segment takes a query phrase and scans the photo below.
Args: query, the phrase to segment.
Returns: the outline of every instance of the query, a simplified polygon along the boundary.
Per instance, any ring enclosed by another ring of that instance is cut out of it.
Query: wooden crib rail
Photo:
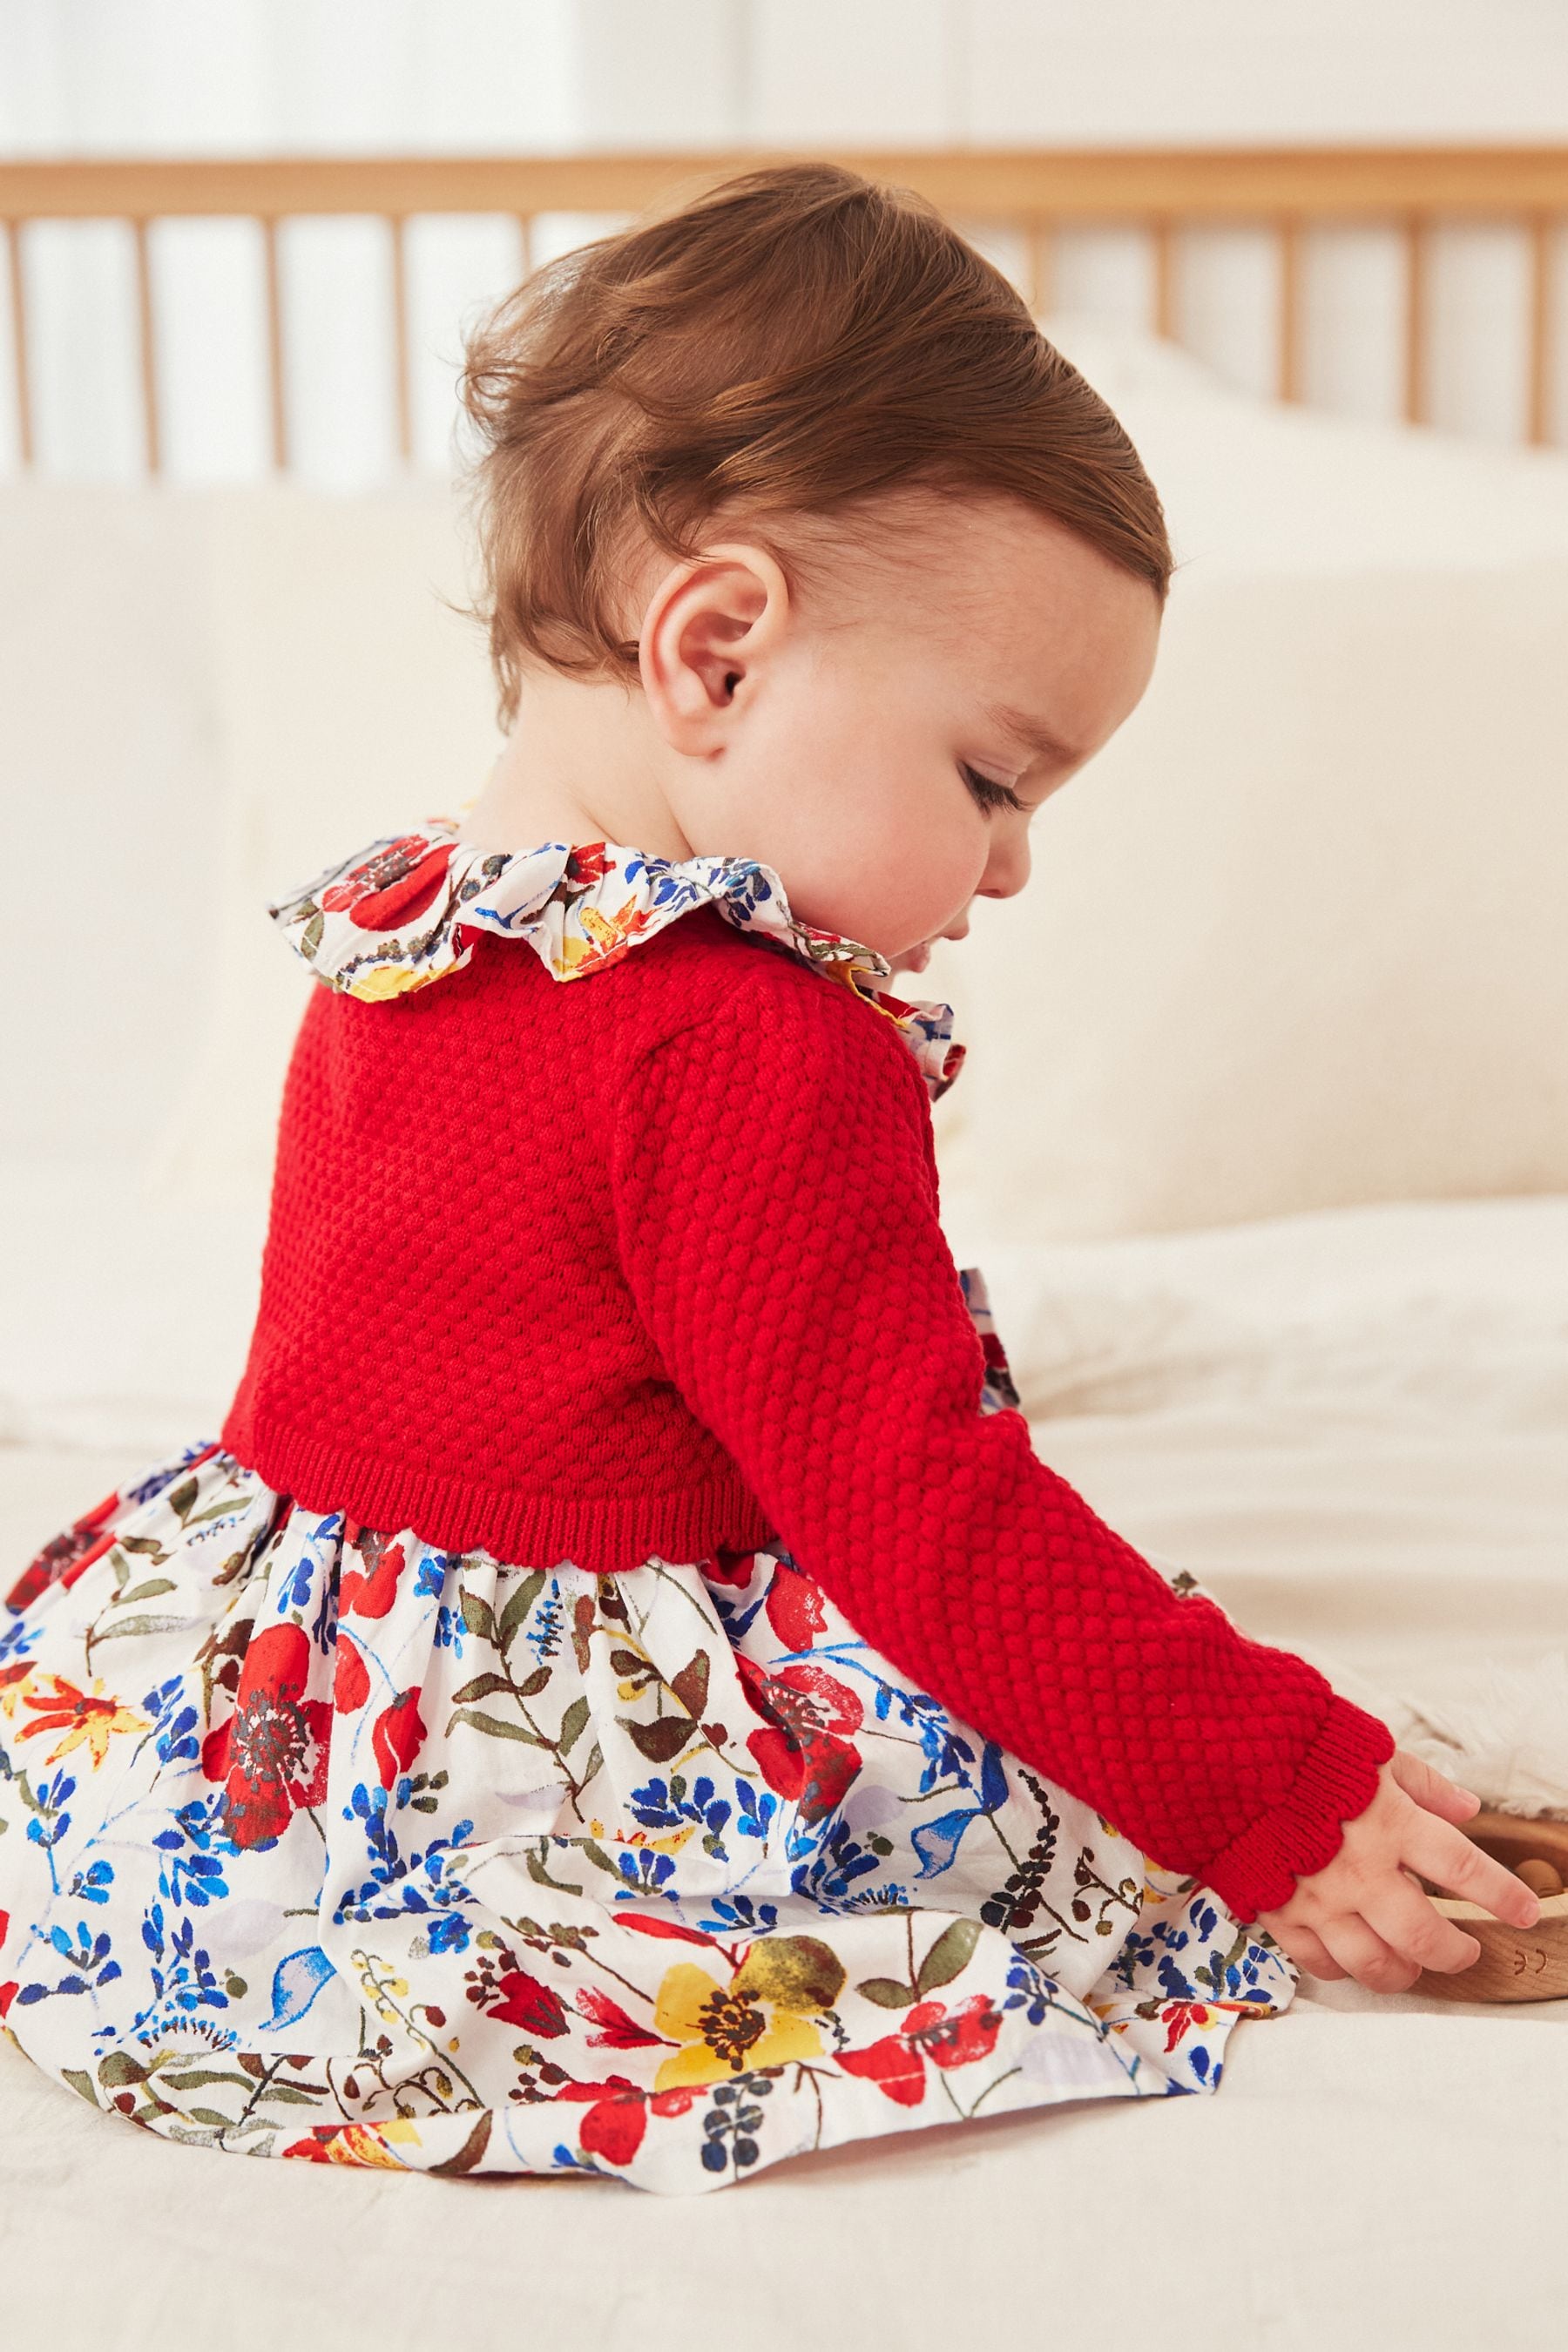
[[[1152,327],[1167,337],[1179,331],[1179,232],[1219,223],[1266,226],[1276,245],[1275,381],[1282,399],[1301,398],[1301,238],[1314,225],[1394,222],[1403,240],[1403,412],[1412,423],[1427,418],[1429,237],[1437,222],[1508,221],[1523,226],[1529,245],[1526,437],[1537,445],[1552,437],[1554,230],[1568,210],[1568,146],[1405,148],[787,151],[795,159],[818,152],[872,176],[919,189],[958,222],[994,224],[1021,234],[1026,259],[1022,289],[1037,310],[1049,299],[1055,234],[1065,226],[1138,226],[1152,239]],[[263,226],[272,457],[279,470],[289,466],[277,224],[303,215],[379,215],[392,230],[394,352],[399,447],[405,462],[413,449],[407,322],[405,233],[409,218],[426,214],[511,214],[520,224],[523,270],[531,267],[532,222],[546,213],[620,215],[783,155],[752,149],[727,152],[608,152],[513,157],[440,156],[0,162],[0,220],[5,227],[21,465],[33,467],[35,446],[21,228],[34,219],[123,218],[133,228],[145,460],[151,476],[163,470],[149,224],[165,216],[251,216]]]

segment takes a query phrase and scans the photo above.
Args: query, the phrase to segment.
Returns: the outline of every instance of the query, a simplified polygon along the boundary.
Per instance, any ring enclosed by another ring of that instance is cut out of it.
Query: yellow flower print
[[[696,1834],[699,1823],[688,1822],[674,1831],[655,1838],[642,1829],[626,1832],[620,1836],[619,1843],[626,1846],[644,1848],[655,1853],[676,1854]],[[601,1825],[590,1825],[590,1834],[599,1838],[605,1835]]]
[[[679,1853],[686,1843],[696,1834],[698,1823],[689,1822],[663,1836],[647,1841],[653,1852],[668,1855]]]
[[[104,1694],[102,1682],[96,1679],[86,1693],[58,1675],[49,1675],[26,1684],[18,1693],[23,1706],[36,1712],[36,1719],[25,1724],[18,1735],[22,1739],[59,1730],[64,1735],[44,1759],[50,1766],[83,1743],[89,1746],[94,1771],[103,1763],[111,1737],[117,1733],[143,1733],[151,1728],[151,1720],[142,1709],[121,1706],[115,1697]]]
[[[7,1666],[0,1669],[0,1713],[14,1720],[17,1706],[32,1687],[34,1668],[25,1662],[14,1662]]]
[[[393,2121],[373,2128],[359,2125],[349,2125],[337,2134],[328,2147],[329,2161],[396,2169],[405,2168],[392,2150],[393,2144],[400,2141],[418,2146],[418,2133],[414,2126]]]
[[[589,905],[574,909],[576,920],[586,939],[568,934],[562,941],[554,969],[567,976],[575,976],[577,972],[620,957],[634,938],[647,928],[651,911],[638,907],[634,900],[628,900],[610,916]]]
[[[581,911],[581,920],[584,929],[601,950],[611,949],[635,924],[635,909],[629,906],[623,908],[614,920],[609,919],[596,908],[584,906]]]
[[[374,2126],[353,2123],[329,2129],[320,2128],[283,2149],[283,2156],[334,2164],[405,2170],[409,2168],[392,2150],[399,2145],[416,2149],[423,2144],[416,2123],[398,2117]]]
[[[348,984],[345,992],[361,1001],[372,1003],[386,1001],[409,993],[444,976],[444,969],[417,973],[392,963],[371,968],[353,978]]]
[[[755,1942],[726,1986],[694,1963],[679,1963],[665,1972],[656,2001],[655,2030],[682,2044],[657,2071],[655,2092],[724,2080],[735,2074],[821,2055],[822,2037],[806,2018],[831,2007],[843,1985],[845,1971],[836,1954],[823,1942],[812,1937],[784,1937]]]

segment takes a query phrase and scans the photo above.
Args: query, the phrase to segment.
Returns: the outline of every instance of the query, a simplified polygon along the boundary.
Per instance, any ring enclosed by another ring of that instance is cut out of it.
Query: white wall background
[[[1076,143],[1568,139],[1568,0],[0,0],[0,152],[12,156],[153,153],[553,151],[606,145]],[[378,222],[290,223],[283,242],[294,470],[310,483],[352,489],[394,469],[389,254]],[[174,482],[248,478],[267,468],[259,233],[250,222],[163,223],[153,229],[166,471]],[[118,223],[40,223],[23,238],[40,471],[67,478],[133,480],[141,474],[130,232]],[[1499,440],[1516,437],[1523,415],[1525,265],[1521,236],[1489,227],[1440,231],[1433,260],[1433,406],[1436,422]],[[1310,240],[1306,269],[1307,389],[1312,400],[1369,416],[1397,413],[1400,257],[1392,230],[1328,232]],[[515,278],[520,256],[510,222],[425,218],[410,233],[417,464],[441,471],[452,459],[452,382],[465,322]],[[1268,390],[1273,256],[1264,235],[1189,232],[1180,261],[1183,338],[1234,381]],[[1061,241],[1056,289],[1060,304],[1142,322],[1150,310],[1150,259],[1135,235],[1085,230]],[[17,466],[9,317],[0,305],[0,472]],[[1556,437],[1568,440],[1568,334],[1557,365]],[[543,250],[574,242],[598,224],[563,218],[548,224]],[[1559,240],[1560,316],[1568,322],[1568,241]]]

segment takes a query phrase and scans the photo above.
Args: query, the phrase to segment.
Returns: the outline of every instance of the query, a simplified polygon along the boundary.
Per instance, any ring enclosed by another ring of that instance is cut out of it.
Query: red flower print
[[[920,2050],[897,2034],[879,2041],[862,2051],[837,2053],[837,2063],[846,2072],[875,2081],[887,2096],[899,2105],[915,2106],[924,2099],[925,2068]]]
[[[922,2001],[910,2008],[901,2032],[883,2038],[861,2051],[838,2052],[837,2063],[847,2072],[876,2082],[889,2098],[907,2107],[920,2105],[925,2093],[925,2059],[946,2070],[971,2063],[991,2053],[1004,2019],[986,1994],[976,1993],[951,2014],[941,2001]]]
[[[344,1569],[340,1581],[339,1615],[353,1614],[380,1619],[391,1611],[399,1580],[407,1563],[403,1544],[387,1544],[383,1537],[363,1530],[353,1543],[366,1564],[364,1569]]]
[[[581,2014],[602,2029],[587,2037],[590,2045],[620,2048],[660,2045],[664,2037],[637,2024],[621,2006],[599,1988],[580,1987],[575,1995],[575,2006]]]
[[[754,1571],[756,1554],[752,1551],[720,1547],[707,1558],[700,1571],[710,1580],[739,1587],[748,1584]]]
[[[860,1727],[863,1713],[859,1698],[847,1685],[814,1664],[789,1664],[767,1674],[738,1653],[735,1660],[751,1703],[777,1727],[750,1733],[745,1742],[768,1786],[777,1793],[798,1801],[802,1822],[816,1822],[833,1811],[861,1766],[860,1751],[844,1735]]]
[[[399,838],[355,867],[321,895],[323,912],[347,912],[354,926],[372,931],[395,929],[424,914],[437,898],[451,858],[451,843],[432,848],[425,836],[410,835]]]
[[[514,1969],[502,1971],[496,1982],[501,2000],[482,2012],[489,2017],[549,2039],[566,2032],[568,2021],[564,2005],[552,1989],[524,1970]]]
[[[656,1916],[644,1916],[629,1910],[619,1922],[622,1927],[655,1937],[689,1941],[710,1948],[721,1948],[710,1934],[689,1928],[679,1922]]]
[[[1166,2053],[1173,2051],[1194,2025],[1202,2026],[1208,2024],[1215,2013],[1214,2005],[1186,2000],[1176,2000],[1166,2005],[1159,2013],[1167,2026]]]
[[[0,2021],[5,2019],[19,1989],[19,1980],[11,1980],[0,1986]]]
[[[428,1729],[418,1712],[417,1692],[412,1689],[399,1694],[378,1716],[373,1727],[373,1743],[383,1789],[390,1790],[400,1773],[409,1770],[424,1742]]]
[[[116,1491],[64,1533],[52,1538],[22,1572],[6,1595],[6,1605],[16,1612],[25,1609],[38,1594],[55,1583],[69,1588],[93,1562],[111,1549],[118,1538],[114,1529],[97,1531],[120,1500]]]
[[[366,1701],[370,1693],[370,1677],[362,1654],[353,1641],[340,1633],[336,1645],[333,1703],[338,1713],[345,1715],[355,1713]]]
[[[582,2154],[598,2156],[616,2165],[631,2163],[642,2143],[649,2113],[661,2116],[686,2114],[701,2092],[696,2087],[680,2087],[652,2095],[617,2076],[600,2083],[569,2082],[555,2094],[558,2099],[587,2103],[578,2137]]]
[[[809,1648],[815,1637],[826,1629],[826,1620],[820,1588],[791,1561],[779,1560],[770,1581],[763,1607],[772,1628],[786,1649],[798,1652]]]
[[[564,882],[576,887],[588,887],[603,879],[612,870],[605,843],[594,843],[571,849],[563,876]]]
[[[289,1622],[269,1626],[247,1644],[232,1717],[203,1742],[202,1767],[208,1780],[226,1779],[227,1834],[241,1847],[254,1847],[281,1835],[294,1809],[319,1806],[326,1793],[332,1709],[329,1701],[303,1697],[312,1650],[304,1630]]]
[[[89,1512],[77,1518],[67,1531],[52,1538],[29,1564],[5,1596],[5,1605],[20,1612],[45,1589],[57,1582],[68,1587],[118,1540],[114,1528],[106,1526],[121,1504],[119,1491],[110,1492]],[[193,1471],[219,1450],[216,1440],[191,1455],[181,1466],[182,1474]]]
[[[394,2150],[397,2143],[418,2140],[417,2126],[407,2118],[399,2117],[379,2125],[355,2124],[310,2126],[304,2137],[283,2148],[282,2157],[316,2162],[403,2170],[407,2168]]]

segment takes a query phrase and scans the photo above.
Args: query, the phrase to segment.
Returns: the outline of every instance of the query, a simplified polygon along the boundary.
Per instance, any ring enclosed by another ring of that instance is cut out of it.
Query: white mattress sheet
[[[1003,2331],[1027,2345],[1147,2330],[1174,2352],[1227,2338],[1253,2347],[1559,2346],[1565,2331],[1558,2244],[1568,2162],[1568,2001],[1494,2008],[1304,1980],[1285,2016],[1238,2025],[1216,2095],[1135,2105],[1080,2104],[801,2158],[718,2196],[671,2201],[580,2180],[449,2181],[229,2159],[116,2129],[0,2044],[0,2236],[5,2342],[154,2349],[274,2345],[298,2328],[329,2347],[571,2341],[655,2352],[721,2326],[756,2352],[799,2344],[939,2347]],[[1461,1686],[1489,1663],[1531,1667],[1568,1643],[1568,1198],[1352,1210],[1215,1232],[1045,1250],[984,1235],[951,1202],[946,1222],[960,1263],[982,1265],[1040,1452],[1145,1551],[1193,1569],[1249,1633],[1304,1652],[1403,1731],[1412,1696]],[[11,1307],[0,1348],[0,1561],[15,1560],[163,1446],[216,1430],[252,1314],[262,1212],[163,1213],[111,1169],[11,1170],[0,1189],[0,1276]]]

